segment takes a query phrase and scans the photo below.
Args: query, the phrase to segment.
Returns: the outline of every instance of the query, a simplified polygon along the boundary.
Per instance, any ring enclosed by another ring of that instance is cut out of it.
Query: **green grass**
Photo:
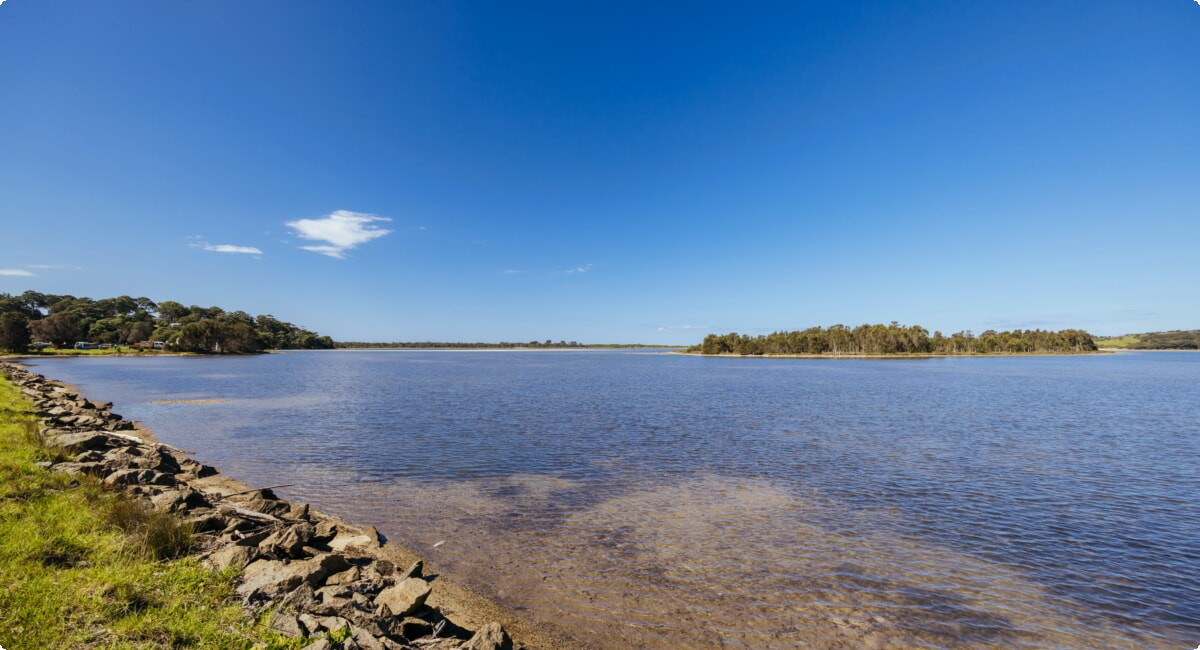
[[[1118,337],[1100,339],[1100,337],[1094,340],[1099,348],[1104,348],[1127,349],[1132,348],[1140,342],[1140,337],[1133,335],[1127,335]]]
[[[42,446],[30,405],[12,384],[0,377],[0,645],[9,650],[60,648],[210,648],[287,650],[303,647],[307,640],[284,638],[269,630],[263,620],[253,620],[235,599],[236,571],[215,572],[182,555],[191,545],[191,530],[176,516],[145,511],[122,492],[105,490],[92,478],[78,480],[35,466],[37,461],[54,459],[54,453]]]
[[[70,348],[62,349],[45,348],[40,350],[31,350],[28,354],[35,355],[62,356],[104,356],[121,354],[122,355],[149,355],[162,354],[162,350],[150,350],[120,346],[108,349],[100,349],[82,350]]]

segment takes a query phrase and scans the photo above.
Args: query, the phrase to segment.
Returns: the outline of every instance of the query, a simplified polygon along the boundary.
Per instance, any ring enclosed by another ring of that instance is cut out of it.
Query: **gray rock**
[[[239,536],[235,543],[240,546],[252,546],[257,547],[273,533],[269,530],[261,530],[254,532]]]
[[[212,466],[206,465],[201,465],[194,473],[197,478],[204,478],[218,474],[218,470]]]
[[[323,603],[329,603],[337,601],[345,601],[341,604],[348,604],[353,593],[348,586],[342,585],[335,585],[322,587],[316,591],[316,595],[319,601]]]
[[[340,531],[328,544],[331,549],[341,551],[350,548],[357,548],[365,550],[373,550],[381,548],[384,539],[374,527],[368,527],[359,531],[350,530]]]
[[[308,557],[304,549],[315,533],[314,527],[306,522],[299,522],[276,532],[263,540],[260,547],[273,552],[283,557],[288,557],[298,559]]]
[[[97,463],[61,462],[50,466],[53,471],[71,475],[100,475],[104,470],[103,464]]]
[[[241,546],[231,544],[223,547],[208,556],[205,561],[209,566],[217,570],[223,570],[231,567],[244,568],[259,557],[259,550],[253,547]]]
[[[278,612],[273,615],[269,628],[289,637],[303,637],[308,636],[308,632],[297,616]]]
[[[114,472],[103,480],[103,486],[108,487],[138,485],[175,485],[177,481],[175,477],[152,470],[129,468]]]
[[[305,584],[315,589],[322,584],[327,572],[316,559],[287,562],[261,559],[246,565],[242,583],[237,588],[238,593],[247,600],[276,598]]]
[[[207,507],[211,505],[202,493],[186,487],[182,489],[166,490],[150,499],[156,509],[178,512],[203,507]]]
[[[285,606],[294,611],[310,612],[316,614],[337,613],[336,611],[326,612],[322,610],[324,609],[312,587],[308,584],[301,584],[300,586],[277,601],[277,604]]]
[[[348,570],[337,573],[328,577],[326,581],[326,585],[343,585],[353,583],[359,580],[361,576],[361,568],[352,566]]]
[[[343,555],[336,553],[329,553],[318,558],[321,567],[325,569],[328,575],[341,573],[353,567]]]
[[[362,628],[351,626],[351,639],[363,650],[386,650],[385,646],[371,634]]]
[[[411,578],[423,578],[423,562],[420,560],[416,560],[400,577],[400,579]],[[383,561],[376,564],[380,566],[380,572],[386,574],[382,569]]]
[[[90,450],[104,450],[113,446],[113,438],[105,434],[94,432],[75,432],[73,433],[65,433],[48,438],[48,442],[51,446],[63,448],[77,454]]]
[[[498,623],[493,622],[482,627],[465,644],[461,646],[461,650],[512,650],[512,640]]]
[[[380,592],[375,598],[375,603],[387,608],[388,612],[391,616],[403,617],[412,614],[423,606],[431,591],[429,584],[420,578],[408,578]]]
[[[201,533],[216,533],[224,530],[229,522],[224,516],[213,512],[196,515],[190,519],[192,523],[194,532]]]
[[[323,617],[317,617],[316,621],[319,628],[331,632],[336,632],[340,630],[350,628],[351,623],[344,618],[337,616],[325,616]]]
[[[338,530],[336,523],[327,519],[316,522],[314,538],[314,542],[322,545],[327,544],[336,537]]]
[[[333,646],[328,639],[320,639],[310,644],[305,646],[300,650],[333,650]]]
[[[106,460],[106,455],[97,450],[89,450],[80,454],[74,459],[76,462],[87,463],[92,463],[101,462]]]
[[[310,505],[306,503],[299,506],[293,506],[289,512],[288,517],[289,519],[308,520],[310,516]]]
[[[321,629],[320,624],[316,617],[308,613],[301,613],[298,618],[308,631],[308,635],[316,635]]]
[[[236,505],[262,513],[274,516],[286,516],[291,509],[287,502],[280,501],[270,490],[260,490],[240,498]]]

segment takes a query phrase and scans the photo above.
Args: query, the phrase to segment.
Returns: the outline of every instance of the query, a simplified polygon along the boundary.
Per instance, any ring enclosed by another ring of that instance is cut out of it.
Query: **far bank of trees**
[[[946,336],[936,331],[931,335],[927,329],[919,326],[904,326],[894,322],[890,324],[866,324],[855,327],[836,325],[827,328],[815,327],[803,330],[775,332],[767,335],[751,336],[734,333],[708,335],[700,345],[689,348],[689,352],[705,354],[760,355],[847,355],[930,354],[959,355],[980,354],[1065,353],[1095,352],[1097,347],[1090,334],[1082,330],[1068,329],[1059,331],[1027,330],[1000,331],[988,330],[977,335],[968,330]]]
[[[335,342],[336,348],[353,349],[374,349],[378,348],[391,349],[602,349],[625,348],[667,348],[684,346],[673,346],[638,344],[586,344],[575,341],[553,341],[549,339],[543,341],[515,342],[431,342]]]
[[[369,348],[420,349],[500,349],[523,348],[544,348],[551,349],[584,348],[590,346],[574,341],[553,341],[549,339],[542,341],[489,343],[477,342],[380,342],[376,343],[368,342],[336,342],[336,348],[360,349]]]
[[[252,316],[242,311],[226,311],[218,307],[187,306],[173,301],[155,302],[147,298],[123,296],[95,300],[88,298],[27,291],[19,295],[0,293],[0,349],[22,352],[33,342],[46,342],[66,348],[83,341],[110,345],[131,345],[160,340],[168,350],[202,353],[248,353],[271,349],[328,349],[334,346],[332,339],[267,315]]]
[[[1195,350],[1200,349],[1200,330],[1172,330],[1174,331],[1154,332],[1133,334],[1117,337],[1104,337],[1096,340],[1101,347],[1118,347],[1128,349],[1153,350]]]

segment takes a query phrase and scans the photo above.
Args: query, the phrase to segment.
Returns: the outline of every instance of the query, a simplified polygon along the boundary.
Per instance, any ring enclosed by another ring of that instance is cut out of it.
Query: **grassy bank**
[[[176,355],[180,353],[167,352],[122,346],[118,346],[107,349],[93,349],[83,350],[70,348],[60,349],[48,348],[30,351],[18,356],[139,356]]]
[[[1097,338],[1096,341],[1097,346],[1102,349],[1133,349],[1140,341],[1138,337],[1134,335],[1126,335],[1124,336],[1109,338]]]
[[[9,650],[56,648],[302,648],[300,639],[285,639],[249,617],[233,595],[237,572],[213,572],[186,555],[193,541],[188,525],[174,515],[146,511],[122,492],[105,490],[93,479],[56,473],[37,466],[37,462],[59,460],[40,442],[31,405],[12,384],[0,377],[0,645]]]

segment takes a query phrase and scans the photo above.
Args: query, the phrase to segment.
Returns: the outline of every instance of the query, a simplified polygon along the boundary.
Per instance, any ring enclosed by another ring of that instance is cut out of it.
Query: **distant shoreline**
[[[593,347],[556,348],[511,347],[429,347],[425,348],[409,347],[370,347],[336,348],[332,350],[320,350],[320,352],[390,351],[403,352],[590,352],[610,350],[683,350],[686,346],[665,346],[615,346]]]
[[[1101,349],[1094,351],[1072,352],[1032,352],[1010,353],[974,353],[954,354],[920,353],[870,354],[769,354],[753,355],[731,354],[706,354],[697,352],[679,351],[673,351],[669,353],[696,357],[721,358],[780,358],[803,359],[920,359],[943,358],[1000,357],[1043,357],[1066,356],[1089,356],[1113,354],[1119,350],[1113,349]]]
[[[1098,352],[1119,353],[1148,352],[1171,352],[1194,353],[1200,352],[1200,349],[1168,348],[1141,348],[1099,347]]]

